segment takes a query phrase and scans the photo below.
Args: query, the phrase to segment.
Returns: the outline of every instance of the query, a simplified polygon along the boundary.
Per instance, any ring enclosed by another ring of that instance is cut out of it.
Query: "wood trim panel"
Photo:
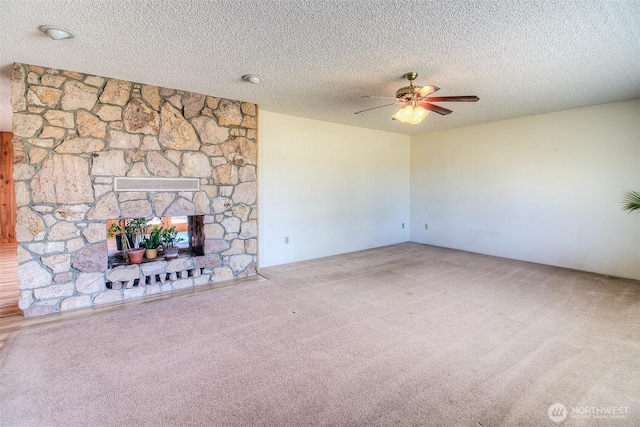
[[[13,165],[14,161],[12,141],[12,133],[8,132],[0,132],[0,243],[16,243],[16,237],[15,231],[16,221],[16,214],[17,208],[15,196],[15,186],[13,178]]]

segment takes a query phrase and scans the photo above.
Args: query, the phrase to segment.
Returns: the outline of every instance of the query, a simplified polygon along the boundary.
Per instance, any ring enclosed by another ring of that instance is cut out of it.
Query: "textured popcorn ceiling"
[[[0,130],[11,130],[8,81],[12,61],[84,72],[256,103],[264,110],[381,130],[410,134],[630,99],[640,97],[640,1],[568,1],[554,0],[532,1],[395,1],[353,0],[349,1],[189,0],[128,1],[116,0],[24,0],[0,2]],[[394,106],[354,116],[355,111],[383,104],[385,100],[361,99],[363,95],[393,96],[396,89],[406,85],[401,76],[408,71],[420,72],[415,84],[440,86],[439,95],[479,95],[478,103],[441,103],[455,112],[448,116],[430,115],[421,125],[406,125],[391,120]],[[72,29],[75,39],[54,42],[37,29],[47,23]],[[260,86],[241,81],[242,74],[259,73],[265,80]]]

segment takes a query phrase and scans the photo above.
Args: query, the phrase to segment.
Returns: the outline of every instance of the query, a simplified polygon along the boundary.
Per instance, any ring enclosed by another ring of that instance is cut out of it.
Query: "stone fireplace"
[[[19,305],[26,316],[34,316],[121,300],[255,274],[257,267],[257,205],[256,201],[257,135],[257,105],[177,90],[31,65],[15,64],[12,79],[14,170],[17,205],[18,270],[21,292]],[[116,218],[155,217],[179,217],[201,216],[200,253],[173,260],[135,265],[108,266],[106,221]],[[116,191],[116,180],[126,178],[186,178],[198,180],[197,190],[159,191]]]

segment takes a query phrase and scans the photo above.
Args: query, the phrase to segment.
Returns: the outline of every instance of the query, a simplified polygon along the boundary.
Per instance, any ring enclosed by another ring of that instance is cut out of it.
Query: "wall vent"
[[[152,191],[156,192],[169,191],[199,191],[200,187],[200,180],[196,178],[144,178],[114,177],[114,191],[118,192],[129,191]]]

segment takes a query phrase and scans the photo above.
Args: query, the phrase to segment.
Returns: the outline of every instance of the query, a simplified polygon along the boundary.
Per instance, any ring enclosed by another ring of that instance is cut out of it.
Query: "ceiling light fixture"
[[[68,30],[60,27],[49,25],[44,25],[38,28],[48,35],[51,39],[56,40],[69,39],[74,38],[74,35]]]
[[[260,84],[262,81],[262,77],[258,76],[260,75],[251,74],[247,74],[247,75],[242,76],[242,79],[253,84]]]
[[[399,110],[393,115],[393,119],[397,120],[403,123],[414,124],[419,124],[429,113],[429,111],[423,107],[412,102],[412,103],[406,105]]]
[[[418,124],[432,111],[442,115],[447,115],[452,113],[452,111],[434,104],[431,102],[475,102],[480,99],[476,96],[449,96],[437,97],[431,96],[434,92],[439,91],[438,87],[430,85],[421,87],[413,85],[413,82],[418,76],[417,72],[407,72],[403,77],[410,81],[410,85],[397,90],[395,98],[372,96],[364,96],[361,98],[371,98],[394,99],[393,103],[378,106],[355,112],[357,114],[393,105],[403,105],[392,117],[394,119],[403,123],[414,124]]]

